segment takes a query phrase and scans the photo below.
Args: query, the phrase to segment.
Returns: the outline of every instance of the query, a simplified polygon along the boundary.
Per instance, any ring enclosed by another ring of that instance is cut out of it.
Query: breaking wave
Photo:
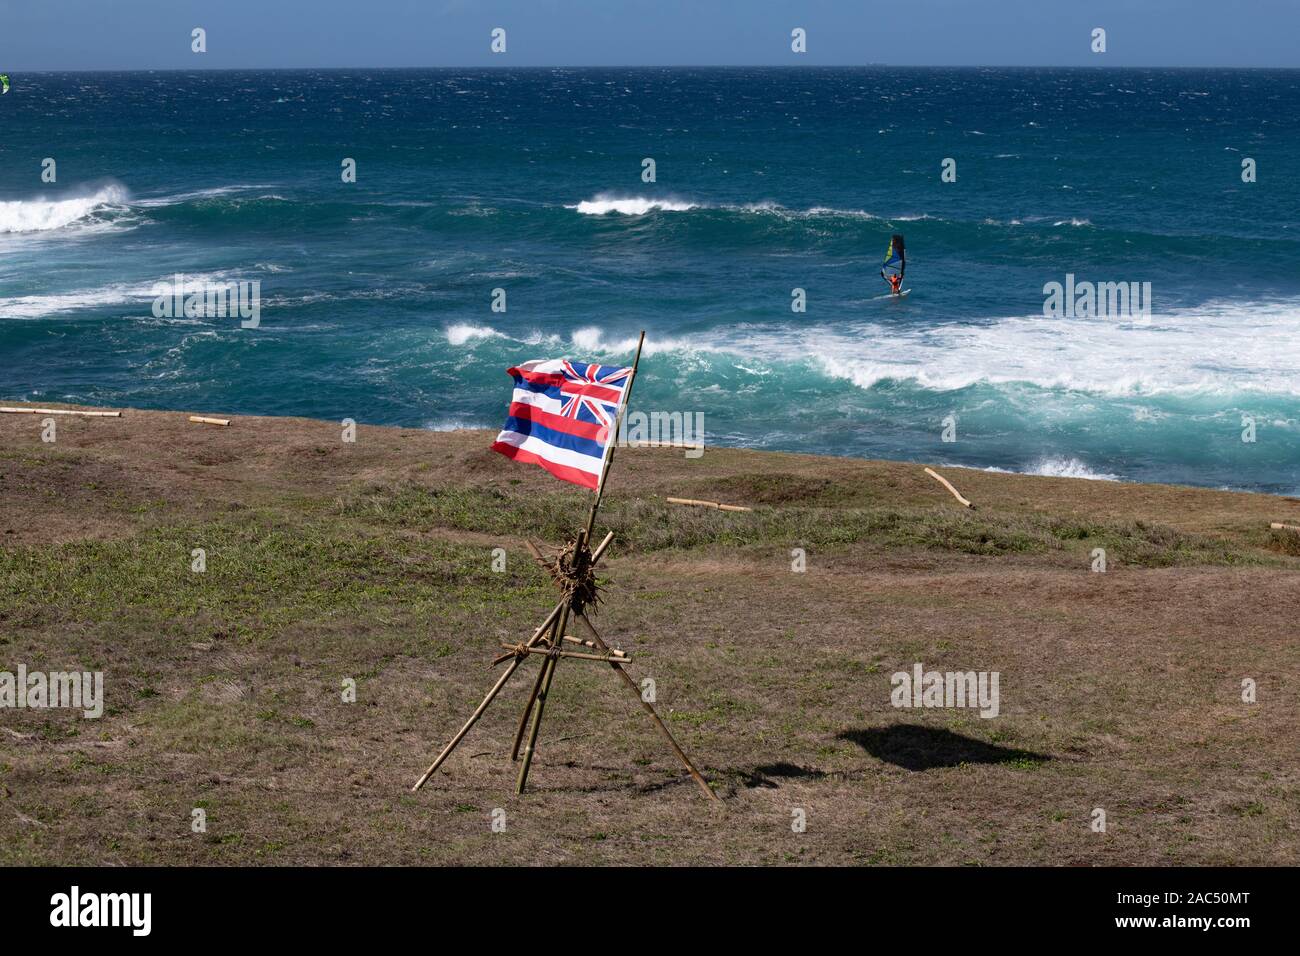
[[[0,202],[0,233],[37,233],[61,229],[87,219],[111,207],[125,207],[130,197],[125,188],[116,184],[103,187],[93,193],[75,198],[61,199],[39,198]]]

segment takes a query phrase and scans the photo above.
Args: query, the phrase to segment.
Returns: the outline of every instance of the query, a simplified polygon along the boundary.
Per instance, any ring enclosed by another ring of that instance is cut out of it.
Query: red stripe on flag
[[[604,443],[607,437],[609,429],[606,425],[582,421],[555,414],[525,403],[512,402],[508,410],[508,416],[528,420],[551,429],[578,437]]]
[[[515,367],[507,370],[512,376],[517,376],[533,384],[545,386],[563,386],[567,380],[562,373],[540,373]]]
[[[537,464],[558,478],[591,489],[596,489],[598,481],[598,476],[573,467],[555,463],[545,459],[534,453],[502,442],[496,442],[490,447],[496,451],[515,461]]]
[[[595,397],[611,403],[618,403],[621,399],[623,393],[619,389],[593,383],[577,383],[568,381],[561,385],[561,391],[565,394],[575,394]]]
[[[516,367],[508,370],[509,374],[519,377],[531,384],[545,387],[558,386],[564,394],[589,395],[613,403],[620,402],[622,395],[621,389],[595,383],[581,382],[574,382],[561,373],[541,373]]]

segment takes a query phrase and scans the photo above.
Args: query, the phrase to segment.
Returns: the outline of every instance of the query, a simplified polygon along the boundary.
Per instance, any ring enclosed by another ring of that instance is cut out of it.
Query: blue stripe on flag
[[[588,439],[555,430],[530,420],[508,416],[503,430],[532,436],[550,445],[592,457],[598,461],[603,458],[605,448],[604,444],[592,439]]]

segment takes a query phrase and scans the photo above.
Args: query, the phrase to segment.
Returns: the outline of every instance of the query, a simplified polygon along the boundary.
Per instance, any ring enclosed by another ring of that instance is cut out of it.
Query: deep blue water
[[[535,357],[627,361],[637,329],[649,332],[634,407],[703,412],[710,443],[1288,492],[1300,491],[1300,142],[1300,71],[961,69],[821,69],[183,72],[17,75],[0,108],[0,398],[318,417],[435,428],[500,426],[509,395],[508,365]],[[154,286],[178,272],[205,280],[261,280],[262,326],[243,330],[234,319],[153,318]],[[1043,284],[1066,277],[1152,283],[1151,319],[1044,318]],[[876,270],[892,232],[907,235],[909,297],[891,301]],[[40,182],[42,158],[57,160],[57,184]],[[807,313],[790,311],[794,287],[807,289]],[[656,159],[657,183],[641,182],[642,158]],[[945,416],[956,416],[957,442],[940,441]],[[358,182],[341,182],[343,158],[357,160]],[[1244,157],[1257,160],[1258,182],[1241,182]],[[1256,442],[1241,442],[1243,415],[1256,420]],[[957,182],[940,181],[944,158],[957,160]],[[506,289],[507,312],[491,311],[493,288]]]

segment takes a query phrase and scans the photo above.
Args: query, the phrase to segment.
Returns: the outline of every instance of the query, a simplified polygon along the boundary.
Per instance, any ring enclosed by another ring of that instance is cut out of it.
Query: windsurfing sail
[[[0,74],[0,84],[3,88],[0,91],[0,95],[8,92],[10,84],[8,74]]]
[[[882,276],[888,277],[894,275],[902,277],[905,270],[905,256],[904,237],[900,234],[893,234],[891,238],[881,270]]]

